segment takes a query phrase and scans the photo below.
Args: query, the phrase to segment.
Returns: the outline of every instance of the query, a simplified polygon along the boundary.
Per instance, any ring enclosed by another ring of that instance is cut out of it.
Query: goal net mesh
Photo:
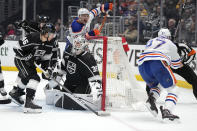
[[[138,84],[134,74],[132,70],[132,66],[130,64],[127,56],[123,48],[122,39],[121,37],[100,37],[96,39],[96,37],[94,37],[88,41],[90,50],[96,60],[99,70],[100,74],[102,77],[103,88],[102,109],[103,110],[144,110],[144,105],[147,98],[147,96],[145,92],[145,89]]]

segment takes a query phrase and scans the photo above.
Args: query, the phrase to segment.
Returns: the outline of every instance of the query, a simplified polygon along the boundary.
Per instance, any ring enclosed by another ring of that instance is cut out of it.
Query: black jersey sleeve
[[[60,51],[58,43],[58,41],[54,38],[55,39],[51,41],[55,44],[54,45],[52,51],[52,55],[50,63],[50,67],[55,68],[58,62],[58,59],[62,59],[60,57]]]
[[[24,20],[24,22],[23,20],[20,24],[19,22],[18,28],[19,27],[23,28],[29,35],[31,32],[40,32],[39,23],[31,21]]]

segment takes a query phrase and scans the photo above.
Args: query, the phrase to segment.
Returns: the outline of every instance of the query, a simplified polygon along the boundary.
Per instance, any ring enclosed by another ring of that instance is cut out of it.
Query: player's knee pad
[[[40,82],[34,79],[30,79],[28,83],[27,84],[27,88],[29,88],[35,90],[36,90],[39,83]]]

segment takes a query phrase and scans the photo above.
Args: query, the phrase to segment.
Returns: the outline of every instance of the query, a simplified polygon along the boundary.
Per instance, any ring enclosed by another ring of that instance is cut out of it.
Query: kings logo
[[[68,61],[67,65],[67,69],[69,73],[70,74],[74,74],[76,71],[76,64],[70,61]]]

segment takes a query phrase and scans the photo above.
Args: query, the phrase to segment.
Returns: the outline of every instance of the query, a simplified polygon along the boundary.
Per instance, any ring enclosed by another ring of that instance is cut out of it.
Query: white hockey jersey
[[[66,38],[71,42],[69,43],[72,43],[73,39],[78,37],[79,36],[85,37],[86,33],[87,33],[92,36],[95,36],[91,33],[93,33],[93,31],[90,31],[90,25],[92,21],[95,17],[101,13],[101,7],[97,7],[99,8],[92,9],[89,14],[89,18],[87,23],[85,24],[78,23],[77,21],[79,18],[77,17],[72,23],[69,29],[69,34],[71,35]]]
[[[161,37],[157,37],[153,39],[152,39],[147,42],[146,47],[143,53],[140,54],[140,57],[138,61],[138,65],[141,65],[144,61],[155,60],[162,60],[166,61],[168,65],[175,69],[182,67],[183,65],[181,61],[180,56],[179,56],[177,47],[171,40]]]

